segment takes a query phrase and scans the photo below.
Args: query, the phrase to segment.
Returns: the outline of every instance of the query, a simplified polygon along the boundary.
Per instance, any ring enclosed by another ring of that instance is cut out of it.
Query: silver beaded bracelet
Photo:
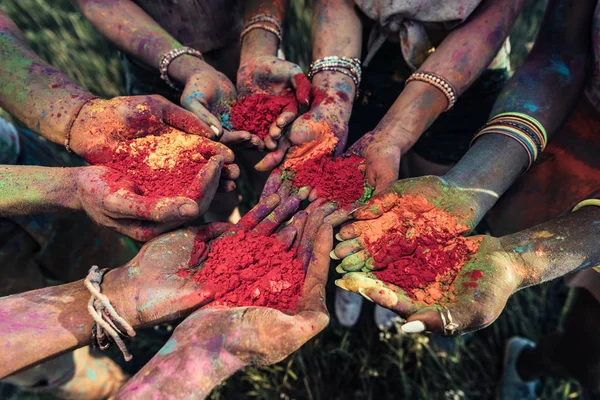
[[[307,76],[311,81],[317,73],[324,71],[332,71],[341,73],[351,78],[355,84],[356,92],[357,94],[361,79],[362,72],[360,59],[334,56],[329,56],[317,60],[311,63]]]
[[[176,84],[171,80],[168,74],[168,69],[171,62],[177,58],[185,54],[190,55],[203,60],[203,57],[201,52],[192,48],[186,47],[182,47],[180,48],[173,49],[168,52],[164,54],[159,63],[159,67],[160,77],[172,88],[177,91],[180,90]]]
[[[419,81],[427,83],[433,86],[442,92],[446,98],[448,103],[447,107],[444,111],[450,110],[454,105],[457,99],[457,93],[455,89],[449,81],[437,74],[429,72],[416,71],[406,80],[405,85],[412,81]]]

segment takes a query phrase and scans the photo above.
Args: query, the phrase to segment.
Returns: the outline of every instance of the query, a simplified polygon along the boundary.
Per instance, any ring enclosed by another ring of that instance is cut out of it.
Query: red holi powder
[[[196,179],[199,172],[210,157],[217,155],[217,151],[211,147],[197,141],[193,136],[174,132],[156,136],[151,135],[141,138],[127,140],[121,143],[113,153],[111,159],[103,164],[125,175],[137,185],[142,195],[152,197],[184,196],[197,199],[202,196],[200,184]],[[108,184],[116,183],[121,179],[120,175],[109,171],[104,177]],[[122,185],[114,185],[116,189]]]
[[[231,108],[231,124],[235,129],[249,132],[258,136],[259,138],[263,139],[269,134],[269,128],[272,124],[279,116],[285,108],[290,107],[297,110],[297,102],[293,92],[289,90],[280,96],[276,96],[264,94],[253,94],[242,98],[234,103]]]
[[[405,291],[408,296],[427,305],[437,302],[445,296],[453,299],[454,281],[463,266],[478,249],[480,239],[459,236],[469,231],[468,227],[458,224],[455,218],[446,212],[433,207],[428,211],[416,214],[403,204],[390,212],[396,212],[398,221],[374,242],[365,237],[365,247],[373,258],[373,272],[379,280],[396,285]],[[469,273],[474,282],[469,283],[469,287],[476,287],[475,281],[484,275],[482,271],[477,270]],[[401,198],[412,201],[408,195]],[[417,201],[422,201],[421,196],[416,196]]]
[[[296,167],[293,182],[294,186],[298,188],[309,186],[317,191],[319,197],[344,205],[350,204],[359,200],[365,192],[364,179],[364,175],[365,165],[364,158],[354,155],[347,157],[339,157],[335,160],[332,160],[331,156],[324,155],[316,158],[309,159]]]
[[[304,271],[301,263],[295,256],[295,250],[287,250],[287,246],[279,241],[274,237],[240,230],[236,234],[223,236],[213,241],[205,262],[195,276],[196,281],[212,289],[215,295],[215,300],[211,305],[246,306],[261,306],[274,308],[283,311],[295,310],[300,295],[304,279]],[[204,253],[204,237],[197,237],[193,254]],[[193,256],[189,263],[189,267],[195,267],[199,260]]]

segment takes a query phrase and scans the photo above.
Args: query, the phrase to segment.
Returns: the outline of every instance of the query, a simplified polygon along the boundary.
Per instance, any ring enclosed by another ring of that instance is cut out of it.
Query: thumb
[[[221,123],[218,118],[208,111],[207,105],[201,103],[198,99],[193,99],[190,101],[180,102],[185,108],[193,113],[198,118],[209,126],[211,130],[215,135],[218,140],[223,134],[223,128]]]
[[[218,188],[224,161],[223,157],[219,155],[211,157],[198,173],[194,181],[186,192],[186,197],[192,198],[197,200],[199,216],[207,210],[215,195]]]
[[[301,104],[308,107],[310,103],[310,96],[312,88],[311,82],[308,79],[304,73],[300,72],[295,74],[292,78],[292,84],[295,90],[296,96],[297,101]],[[300,67],[296,66],[299,71]]]
[[[474,301],[468,302],[456,302],[450,303],[445,306],[437,306],[430,308],[425,308],[412,315],[407,319],[407,323],[401,328],[404,333],[412,333],[421,332],[426,330],[439,335],[448,336],[454,336],[470,332],[484,328],[493,322],[499,316],[492,313],[487,314],[480,312]]]
[[[394,146],[387,146],[384,148],[379,148],[374,159],[370,159],[367,155],[367,161],[366,174],[367,182],[371,187],[375,188],[375,194],[379,193],[386,188],[392,183],[397,180],[399,175],[400,161],[401,154],[400,149]]]
[[[287,138],[284,136],[280,139],[279,146],[276,150],[269,153],[259,162],[254,166],[257,171],[265,172],[270,171],[277,167],[283,160],[287,151],[291,146],[291,144]]]
[[[371,198],[363,207],[356,210],[351,214],[354,219],[359,220],[365,220],[377,218],[394,207],[396,205],[399,197],[393,190],[389,189]]]

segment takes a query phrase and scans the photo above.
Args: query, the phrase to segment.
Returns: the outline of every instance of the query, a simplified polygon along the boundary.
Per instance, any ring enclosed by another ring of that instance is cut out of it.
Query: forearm
[[[522,277],[521,288],[537,284],[563,276],[571,272],[600,265],[600,248],[597,241],[600,236],[600,207],[588,206],[561,218],[545,223],[521,232],[500,238],[504,250],[520,256],[521,263],[519,271]]]
[[[130,0],[117,0],[113,1],[97,0],[77,0],[82,12],[103,35],[125,52],[132,55],[150,66],[158,70],[160,61],[164,54],[173,49],[183,47],[180,43],[167,32],[138,6]],[[182,55],[169,64],[169,76],[183,84],[193,72],[203,68],[210,68],[207,64],[190,55]]]
[[[279,46],[279,40],[274,33],[261,29],[254,29],[245,35],[242,43],[240,64],[245,64],[252,58],[259,56],[276,56]],[[244,22],[246,23],[258,15],[268,15],[274,17],[282,26],[284,21],[289,0],[247,0],[244,5]]]
[[[418,70],[434,73],[446,79],[454,88],[458,96],[469,87],[489,65],[503,44],[522,6],[523,0],[487,0],[482,3],[468,20],[449,34]],[[447,99],[441,91],[429,84],[418,81],[412,81],[407,85],[382,121],[378,124],[377,129],[391,135],[396,138],[403,152],[408,151],[421,135],[448,106]]]
[[[172,337],[165,345],[116,395],[116,399],[160,398],[169,399],[176,399],[176,393],[190,393],[190,399],[205,399],[217,385],[245,366],[243,362],[223,348],[223,338],[218,334],[212,338],[207,334],[191,339],[184,337],[179,337],[175,331]]]
[[[545,127],[548,137],[552,137],[570,113],[582,91],[590,45],[588,40],[591,21],[583,21],[584,15],[591,15],[595,2],[591,1],[576,5],[567,0],[555,0],[548,5],[548,10],[535,46],[523,65],[511,79],[498,98],[492,112],[492,116],[505,112],[517,112],[529,115],[536,119]],[[482,216],[493,206],[496,201],[513,183],[528,165],[528,157],[522,146],[515,140],[498,134],[489,134],[481,137],[454,168],[446,174],[446,178],[460,187],[479,190],[477,197]]]
[[[76,186],[73,177],[74,168],[58,168],[30,166],[14,166],[0,166],[0,185],[2,192],[0,199],[0,215],[4,217],[9,216],[48,213],[69,210],[78,210],[80,206],[77,199]]]
[[[353,1],[347,0],[318,0],[315,5],[312,26],[313,47],[312,52],[312,59],[316,60],[331,56],[351,58],[361,58],[362,24]],[[357,90],[352,79],[345,75],[335,72],[323,71],[315,75],[312,82],[314,88],[321,91],[329,98],[335,99],[338,117],[344,120],[349,121],[355,96]]]
[[[4,14],[0,13],[0,51],[3,55],[2,66],[0,66],[0,96],[0,106],[22,122],[30,129],[39,133],[48,139],[56,143],[63,144],[68,129],[81,107],[86,101],[94,96],[71,81],[67,76],[57,69],[49,65],[36,55],[28,46],[22,34],[13,22]]]

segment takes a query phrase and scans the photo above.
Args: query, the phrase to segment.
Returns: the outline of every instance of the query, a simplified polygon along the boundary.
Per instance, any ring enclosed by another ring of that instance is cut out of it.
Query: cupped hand
[[[246,364],[265,365],[280,361],[296,350],[326,327],[329,321],[329,316],[325,302],[325,287],[329,266],[328,253],[332,246],[332,231],[330,226],[322,225],[313,241],[315,247],[310,249],[310,264],[306,275],[299,306],[293,314],[286,314],[274,309],[262,307],[242,307],[230,308],[224,307],[204,308],[191,315],[176,328],[171,338],[149,363],[122,388],[117,397],[123,399],[145,397],[156,395],[167,398],[173,393],[197,393],[208,394],[214,385]],[[314,236],[315,229],[305,233]]]
[[[237,225],[226,223],[215,223],[204,226],[186,228],[162,235],[144,245],[136,257],[123,267],[110,272],[112,278],[119,286],[115,291],[121,295],[114,295],[115,302],[121,300],[124,304],[117,304],[116,309],[123,310],[124,318],[133,326],[150,326],[182,317],[187,315],[199,307],[207,304],[213,300],[214,294],[211,289],[206,289],[203,284],[195,279],[195,268],[190,269],[190,263],[201,265],[208,255],[210,248],[210,241],[224,234],[232,234],[240,230],[251,231],[269,235],[296,211],[298,205],[288,202],[280,203],[278,196],[272,196],[259,204],[245,215]],[[302,215],[280,232],[281,238],[287,242],[293,241],[297,236],[302,234],[306,217]]]
[[[117,171],[106,167],[98,166],[79,167],[73,169],[73,177],[75,185],[75,195],[78,199],[80,208],[84,210],[95,222],[140,241],[147,241],[166,231],[170,230],[206,212],[219,185],[223,160],[222,156],[213,156],[199,172],[196,177],[197,185],[193,185],[201,189],[202,197],[196,200],[186,196],[170,197],[148,197],[141,195],[138,187],[129,179]]]
[[[70,148],[77,154],[94,164],[100,164],[106,161],[120,142],[148,135],[159,135],[174,128],[184,132],[201,136],[211,139],[216,135],[206,123],[197,118],[194,114],[179,107],[158,95],[135,96],[117,97],[109,100],[95,99],[87,102],[82,108],[74,121],[70,131]]]
[[[377,231],[382,235],[394,227],[397,221],[394,217],[394,208],[404,206],[401,197],[405,195],[418,196],[424,201],[409,204],[413,213],[421,213],[427,211],[433,207],[444,211],[455,218],[457,223],[466,227],[465,234],[474,228],[480,219],[480,213],[472,191],[465,190],[438,176],[426,176],[396,181],[390,186],[373,197],[364,206],[352,212],[352,217],[355,221],[342,227],[338,235],[342,242],[335,247],[334,252],[337,259],[344,259],[340,265],[346,271],[356,271],[372,261],[372,257],[365,248],[366,239],[371,239],[368,232],[373,231],[373,227],[378,226]]]
[[[397,286],[380,280],[371,272],[352,272],[346,274],[335,282],[337,286],[362,295],[372,302],[396,312],[409,322],[401,329],[407,333],[421,332],[425,330],[438,334],[448,336],[467,333],[484,328],[496,320],[504,308],[509,297],[521,286],[523,263],[518,254],[505,251],[499,239],[489,236],[480,236],[479,248],[464,265],[456,277],[452,285],[452,292],[442,293],[439,301],[431,305],[422,304],[415,296],[407,293]],[[447,326],[451,321],[456,326]]]
[[[257,136],[245,131],[234,131],[229,121],[231,117],[230,112],[231,107],[237,98],[237,93],[234,85],[225,75],[206,64],[203,68],[197,70],[189,76],[180,99],[181,105],[186,109],[190,111],[210,127],[220,142],[228,146],[242,146],[248,148],[253,147],[264,149],[264,142]]]
[[[279,96],[289,91],[294,90],[297,102],[292,102],[284,108],[279,116],[270,127],[269,134],[265,139],[265,144],[268,149],[273,150],[278,148],[277,140],[282,136],[283,129],[298,116],[298,103],[304,106],[308,106],[310,101],[310,83],[299,66],[288,61],[282,60],[274,56],[257,56],[239,67],[237,77],[238,98],[254,94],[265,94]]]

